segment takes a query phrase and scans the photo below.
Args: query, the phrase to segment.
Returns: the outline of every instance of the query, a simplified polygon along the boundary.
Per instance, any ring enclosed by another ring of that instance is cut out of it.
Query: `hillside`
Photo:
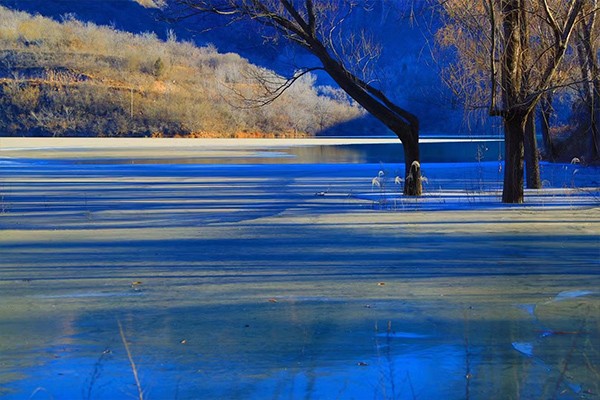
[[[478,134],[489,131],[488,121],[477,119],[465,124],[465,115],[439,78],[439,68],[431,54],[432,32],[436,29],[429,2],[416,2],[412,0],[399,0],[392,2],[367,2],[369,7],[357,7],[354,13],[346,17],[346,29],[366,29],[381,46],[381,56],[374,68],[376,72],[375,83],[386,88],[386,94],[398,103],[420,117],[422,133],[463,133],[468,129]],[[291,46],[282,41],[268,44],[257,30],[257,25],[250,22],[228,24],[221,18],[204,14],[168,25],[161,16],[163,11],[150,6],[159,0],[81,0],[75,1],[53,0],[2,0],[2,4],[11,8],[51,17],[59,21],[63,15],[74,15],[78,20],[112,26],[117,29],[134,33],[152,32],[162,39],[167,39],[168,31],[173,30],[179,38],[192,41],[201,47],[212,43],[220,50],[239,54],[255,64],[274,70],[287,77],[295,68],[316,66],[315,60],[296,46]],[[361,118],[358,124],[349,124],[326,132],[336,134],[385,134],[385,128],[373,118]],[[334,85],[326,75],[322,74],[318,76],[318,84]]]
[[[190,42],[179,42],[173,33],[164,42],[151,33],[137,34],[118,31],[114,28],[76,20],[71,16],[64,17],[62,22],[0,7],[0,131],[7,135],[100,136],[175,136],[282,136],[311,135],[361,116],[363,112],[342,93],[330,87],[316,86],[314,77],[306,76],[273,102],[261,108],[247,99],[259,99],[284,81],[273,72],[251,64],[235,53],[221,54],[212,46],[198,47]]]

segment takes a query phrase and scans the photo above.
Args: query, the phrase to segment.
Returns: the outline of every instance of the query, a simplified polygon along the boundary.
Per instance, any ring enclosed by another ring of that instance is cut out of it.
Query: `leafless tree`
[[[419,196],[422,192],[421,177],[410,173],[411,164],[420,163],[419,144],[419,120],[415,115],[394,103],[381,87],[385,87],[385,81],[378,86],[370,79],[367,73],[378,54],[378,48],[374,45],[365,31],[347,27],[346,22],[358,6],[369,4],[348,0],[170,0],[169,15],[184,18],[201,13],[209,13],[221,16],[231,23],[243,21],[257,24],[263,27],[262,33],[267,39],[282,38],[304,48],[316,57],[320,64],[318,68],[323,70],[352,98],[399,137],[402,143],[404,151],[406,181],[403,194]]]
[[[506,203],[521,203],[524,199],[524,168],[525,154],[528,153],[528,176],[535,179],[530,186],[536,187],[540,185],[534,126],[534,113],[543,96],[559,86],[568,84],[569,76],[560,74],[566,53],[573,41],[573,35],[581,19],[582,10],[591,0],[476,0],[448,0],[441,3],[446,12],[447,24],[438,34],[438,42],[456,48],[458,63],[448,70],[447,81],[458,88],[457,92],[478,94],[469,98],[480,103],[467,102],[472,106],[479,107],[485,104],[490,115],[502,117],[505,137],[505,163],[502,201]]]
[[[576,43],[577,55],[581,71],[582,81],[582,96],[587,109],[586,112],[589,117],[589,121],[590,157],[596,159],[600,157],[600,62],[599,58],[600,46],[600,23],[597,16],[598,0],[590,0],[582,10],[581,20],[577,27]]]

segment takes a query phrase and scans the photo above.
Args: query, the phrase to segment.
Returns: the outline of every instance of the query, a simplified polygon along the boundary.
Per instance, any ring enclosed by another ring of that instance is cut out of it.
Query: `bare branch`
[[[296,71],[292,77],[286,78],[270,73],[270,71],[255,69],[249,71],[249,77],[261,87],[263,94],[257,97],[253,92],[251,97],[245,94],[231,85],[224,85],[230,90],[242,101],[242,105],[229,103],[234,107],[242,109],[251,109],[264,107],[272,103],[282,96],[293,84],[306,75],[314,71],[323,70],[323,67],[313,67]]]
[[[555,53],[552,62],[548,64],[548,65],[542,76],[539,86],[540,90],[536,93],[532,93],[526,97],[524,103],[530,108],[536,107],[535,106],[544,92],[548,90],[567,49],[567,45],[572,34],[579,14],[583,6],[583,0],[574,0],[570,5],[566,20],[564,26],[561,31],[554,44]],[[547,0],[543,0],[545,4]]]
[[[308,26],[309,34],[314,37],[316,37],[316,20],[313,1],[311,0],[306,0],[306,8],[308,16]]]
[[[561,31],[561,30],[550,8],[547,0],[541,0],[542,5],[544,9],[548,21],[556,37],[560,37]]]
[[[495,115],[498,111],[496,102],[497,84],[496,55],[496,17],[494,5],[493,0],[489,0],[488,5],[488,11],[490,19],[490,30],[491,40],[489,54],[489,62],[491,86],[491,92],[489,110],[490,115]]]

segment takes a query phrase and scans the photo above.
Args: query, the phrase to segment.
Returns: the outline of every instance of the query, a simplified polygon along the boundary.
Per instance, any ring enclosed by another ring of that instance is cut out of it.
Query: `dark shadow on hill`
[[[148,32],[155,32],[161,36],[166,35],[166,23],[158,21],[156,10],[143,7],[134,1],[130,0],[114,0],[92,1],[87,0],[75,1],[53,0],[3,0],[2,5],[8,8],[49,17],[59,21],[67,16],[71,15],[79,20],[100,25],[112,26],[116,29],[137,33]]]
[[[178,40],[190,40],[200,46],[213,44],[222,52],[234,52],[251,59],[264,66],[272,66],[276,59],[281,56],[281,49],[277,49],[273,46],[266,46],[262,40],[257,40],[257,35],[249,24],[227,24],[219,17],[205,14],[186,19],[176,23],[170,23],[165,19],[170,16],[168,11],[162,11],[157,9],[144,7],[132,0],[105,0],[101,1],[93,0],[67,1],[63,0],[4,0],[1,5],[8,8],[48,17],[60,21],[69,16],[73,16],[78,20],[99,25],[111,26],[118,30],[139,34],[146,32],[153,32],[160,38],[165,40],[170,32],[174,32]]]
[[[396,137],[393,133],[374,117],[370,115],[366,115],[361,117],[344,122],[318,132],[317,132],[316,136],[323,137],[338,136],[342,136],[346,137],[351,136],[365,136],[388,137]]]

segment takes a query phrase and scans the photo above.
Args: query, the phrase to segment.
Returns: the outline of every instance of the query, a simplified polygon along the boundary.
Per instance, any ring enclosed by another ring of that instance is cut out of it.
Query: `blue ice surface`
[[[590,295],[595,293],[594,291],[584,290],[576,290],[572,291],[564,291],[559,293],[553,300],[554,301],[561,301],[569,299],[581,297]]]
[[[528,315],[535,317],[535,312],[536,304],[521,304],[517,305],[517,309],[518,308],[526,312],[527,312]]]
[[[501,203],[504,165],[502,162],[463,162],[459,163],[439,163],[423,164],[422,173],[425,178],[423,184],[423,196],[417,197],[402,196],[402,186],[395,184],[396,176],[403,171],[400,166],[373,165],[371,180],[379,176],[379,170],[385,174],[381,185],[371,185],[367,191],[352,194],[357,198],[370,201],[382,209],[431,211],[438,209],[460,209],[541,206],[566,207],[583,206],[597,206],[600,202],[600,167],[596,166],[583,167],[578,165],[541,163],[541,177],[543,181],[543,190],[525,189],[525,205],[505,205]]]
[[[381,333],[377,334],[378,337],[391,338],[417,339],[419,339],[431,337],[431,335],[423,334],[412,332],[384,332],[386,333]]]
[[[527,342],[511,342],[512,346],[515,350],[524,355],[528,357],[533,357],[533,347],[534,349],[533,343]]]
[[[369,351],[357,352],[357,359],[327,359],[331,354],[319,349],[300,361],[290,357],[285,364],[272,362],[278,368],[268,374],[263,371],[265,354],[260,354],[247,363],[245,354],[240,355],[238,364],[221,356],[212,363],[205,353],[179,354],[180,359],[173,356],[173,346],[167,346],[165,351],[139,364],[147,367],[145,376],[154,398],[186,397],[185,389],[190,398],[198,393],[197,382],[202,383],[205,398],[230,398],[231,385],[235,385],[240,398],[266,398],[265,394],[276,393],[289,394],[289,398],[327,398],[333,394],[342,398],[352,394],[382,399],[384,390],[389,394],[396,388],[398,398],[414,398],[413,389],[422,398],[463,398],[461,390],[465,387],[464,369],[467,354],[478,354],[466,352],[462,340],[446,343],[417,332],[402,331],[375,337],[390,337],[390,355],[375,353],[372,333],[352,336],[340,349],[354,348],[361,340]],[[17,163],[3,163],[0,176],[17,176],[28,171],[42,172],[51,176],[75,176],[82,174],[106,177],[204,177],[208,176],[245,177],[263,176],[274,179],[292,179],[298,177],[313,177],[323,181],[360,177],[354,184],[373,198],[401,199],[398,193],[371,191],[371,179],[383,169],[392,182],[395,173],[403,170],[402,164],[234,164],[111,164],[83,165],[66,161],[21,161]],[[493,162],[423,164],[423,170],[428,179],[425,188],[430,198],[405,200],[405,206],[436,203],[448,208],[450,200],[467,198],[466,202],[454,201],[457,206],[469,207],[500,203],[494,190],[499,190],[502,176],[501,163]],[[98,358],[104,355],[102,345],[94,358],[82,358],[75,354],[35,368],[30,375],[39,378],[33,387],[43,384],[52,394],[65,393],[62,398],[71,398],[81,394],[80,374],[93,372]],[[135,390],[131,385],[131,372],[117,340],[112,340],[115,352],[105,357],[106,371],[103,380],[94,386],[95,390],[106,390],[107,399],[135,395]],[[573,184],[597,187],[598,168],[567,165],[544,165],[542,173],[548,188],[571,188]],[[534,346],[531,342],[511,342],[513,349],[528,357],[533,357]],[[557,294],[557,299],[566,299],[591,294],[576,290]],[[94,292],[69,294],[70,297],[87,297]],[[174,359],[187,368],[183,370],[169,364]],[[108,336],[99,334],[99,343],[103,344]],[[441,378],[443,384],[432,384],[433,380]],[[212,333],[200,330],[201,337]],[[274,334],[284,338],[289,332]],[[122,393],[123,386],[130,388],[128,392]],[[216,371],[210,369],[215,365],[222,369]],[[174,384],[157,385],[160,381]],[[183,377],[182,387],[176,386]],[[446,196],[452,189],[455,195]],[[273,185],[273,193],[280,189]],[[590,195],[592,205],[595,198]],[[194,368],[198,364],[203,370]],[[72,392],[64,393],[70,387]]]
[[[89,171],[91,164],[97,172],[132,172],[154,174],[172,174],[176,176],[202,174],[213,172],[227,172],[235,176],[247,175],[243,171],[262,172],[269,174],[292,174],[304,172],[328,174],[334,172],[331,177],[360,173],[364,174],[366,187],[371,185],[371,178],[377,176],[379,171],[384,171],[387,186],[393,186],[395,176],[403,177],[404,163],[330,163],[326,162],[306,163],[279,162],[278,157],[265,157],[247,158],[241,163],[239,158],[221,159],[204,158],[202,162],[184,162],[180,159],[145,160],[141,159],[66,159],[50,160],[0,157],[0,164],[9,171],[15,172],[23,168],[35,168],[41,166],[53,167],[58,170],[68,168],[70,172]],[[502,189],[504,163],[496,161],[481,162],[422,163],[422,173],[425,178],[424,187],[426,191],[453,190],[466,190],[471,192]],[[586,166],[567,164],[558,164],[542,162],[540,168],[544,188],[565,188],[600,187],[600,166]]]
[[[404,173],[404,163],[361,163],[327,162],[317,159],[318,163],[290,163],[291,157],[268,157],[258,157],[204,160],[200,163],[183,163],[180,159],[144,160],[128,160],[103,159],[99,160],[64,160],[0,159],[3,163],[0,175],[12,176],[43,169],[45,174],[62,175],[108,176],[117,178],[140,177],[218,177],[229,178],[260,177],[283,180],[280,184],[264,190],[276,193],[283,186],[298,178],[309,177],[323,185],[316,193],[327,194],[328,184],[352,178],[352,186],[346,185],[347,194],[355,199],[369,202],[373,207],[388,210],[412,211],[454,210],[536,206],[561,207],[592,207],[600,205],[600,166],[587,166],[567,164],[540,163],[543,190],[525,190],[525,205],[506,205],[501,202],[504,166],[502,161],[437,163],[426,163],[422,164],[424,195],[419,197],[402,196],[402,185],[395,184],[396,177],[402,178]],[[374,187],[372,183],[374,177],[380,177],[382,185]]]

